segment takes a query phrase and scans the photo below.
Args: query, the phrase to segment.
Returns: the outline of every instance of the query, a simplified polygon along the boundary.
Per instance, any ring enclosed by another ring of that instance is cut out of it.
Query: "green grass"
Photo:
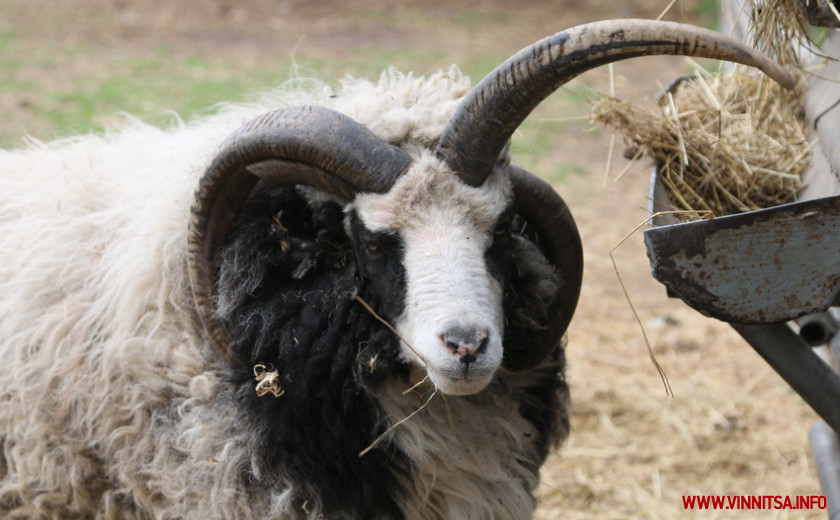
[[[375,78],[391,64],[401,70],[422,73],[444,66],[442,52],[407,49],[388,49],[359,52],[340,60],[324,58],[279,59],[270,67],[244,67],[237,63],[199,55],[181,56],[165,48],[137,56],[101,56],[95,51],[81,47],[53,48],[42,46],[30,49],[16,41],[14,35],[3,33],[0,37],[0,89],[26,106],[21,126],[0,125],[0,146],[7,147],[17,143],[22,132],[29,133],[42,140],[81,133],[102,131],[118,114],[126,113],[153,124],[162,124],[170,119],[173,111],[185,119],[206,113],[218,102],[243,100],[253,92],[273,86],[288,78],[295,66],[334,84],[347,74]],[[466,72],[478,80],[497,63],[500,58],[484,56],[470,61]],[[23,63],[21,56],[29,55],[30,62]],[[90,61],[104,60],[92,68]],[[56,82],[54,75],[62,78]]]
[[[155,125],[171,124],[173,111],[186,120],[211,112],[217,103],[243,101],[256,91],[276,85],[289,78],[295,67],[335,84],[347,74],[375,78],[389,66],[421,74],[450,65],[441,51],[401,48],[358,51],[340,59],[324,58],[281,58],[267,68],[264,63],[247,65],[205,55],[182,55],[164,47],[133,55],[108,54],[101,49],[80,45],[58,47],[40,42],[37,46],[20,41],[12,33],[0,33],[0,93],[10,93],[16,114],[9,122],[0,122],[0,147],[7,148],[19,145],[23,133],[44,140],[92,132],[99,133],[119,122],[123,113]],[[557,147],[551,135],[564,123],[533,122],[529,120],[514,141],[515,159],[529,169],[547,170],[539,161]],[[507,56],[477,55],[460,64],[475,83],[507,57]],[[548,115],[568,112],[567,105],[581,106],[577,95],[562,90],[546,102]],[[550,167],[554,172],[580,172],[583,167],[564,164],[562,168]],[[466,18],[458,22],[467,25],[475,22]],[[550,180],[560,180],[557,173]]]
[[[575,162],[576,151],[566,141],[566,136],[587,131],[589,127],[588,118],[588,108],[593,95],[589,88],[578,82],[572,82],[557,91],[546,99],[519,128],[512,138],[511,151],[515,162],[541,176],[550,182],[559,182],[571,175],[584,175],[590,172],[585,162]]]
[[[19,72],[23,64],[23,59],[16,51],[16,39],[13,33],[0,31],[0,93],[26,89],[29,85],[22,81],[18,78]]]
[[[698,14],[703,22],[703,25],[711,29],[717,29],[719,25],[718,21],[719,13],[718,0],[700,0],[697,4],[696,9]]]
[[[145,55],[128,57],[105,57],[106,63],[98,67],[80,66],[74,70],[73,65],[90,59],[91,54],[77,49],[58,50],[50,59],[48,50],[38,49],[44,56],[34,58],[34,70],[24,70],[15,56],[23,53],[14,44],[0,39],[0,91],[13,98],[12,103],[20,107],[19,125],[0,125],[0,146],[10,146],[17,143],[21,132],[29,133],[42,140],[80,133],[101,131],[117,114],[126,113],[156,125],[171,120],[170,110],[176,112],[186,119],[209,111],[213,105],[223,101],[241,100],[250,92],[270,85],[283,75],[283,63],[279,61],[276,70],[242,70],[235,64],[200,56],[179,57],[164,48]],[[61,81],[53,81],[52,74],[61,77]]]
[[[116,60],[109,63],[105,70],[93,75],[74,77],[70,84],[58,89],[44,89],[33,104],[33,111],[61,133],[101,130],[101,122],[123,111],[153,123],[170,118],[166,111],[174,111],[187,118],[205,111],[212,105],[224,100],[242,99],[246,92],[269,83],[269,73],[252,74],[245,76],[236,73],[231,64],[215,63],[209,59],[196,57],[184,58],[173,57],[168,51],[160,50],[150,55]]]
[[[419,73],[427,72],[431,68],[440,68],[433,65],[440,62],[443,57],[443,53],[437,51],[417,49],[394,48],[356,52],[352,55],[338,60],[330,58],[304,58],[297,60],[297,64],[303,69],[312,71],[326,81],[331,82],[337,81],[347,75],[359,77],[377,78],[387,68],[391,65],[404,72],[413,71]]]

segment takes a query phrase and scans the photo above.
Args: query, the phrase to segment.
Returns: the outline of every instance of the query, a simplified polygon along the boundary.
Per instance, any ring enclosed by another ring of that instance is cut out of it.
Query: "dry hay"
[[[798,67],[800,63],[800,56],[803,50],[814,51],[815,47],[809,37],[808,24],[802,9],[795,0],[754,0],[745,2],[745,9],[750,9],[750,15],[751,21],[749,31],[744,40],[756,49],[773,57],[782,65]]]
[[[801,174],[810,162],[810,145],[803,127],[803,114],[798,96],[789,94],[771,80],[739,72],[712,74],[699,72],[665,93],[657,103],[635,105],[605,96],[593,109],[592,116],[595,121],[618,129],[623,134],[629,156],[638,158],[642,153],[653,159],[659,170],[659,176],[671,195],[671,203],[656,201],[661,210],[676,209],[717,216],[764,208],[795,200]]]
[[[656,102],[644,102],[636,105],[610,97],[603,97],[592,109],[592,120],[618,130],[623,136],[627,149],[626,156],[635,160],[644,155],[652,158],[670,197],[670,201],[654,201],[657,211],[682,210],[684,220],[725,215],[769,207],[796,200],[801,175],[810,163],[811,144],[805,127],[799,89],[787,91],[774,82],[745,67],[737,66],[732,71],[711,73],[698,68],[693,75],[678,79],[669,86]],[[748,40],[750,44],[773,56],[796,74],[799,56],[809,45],[805,33],[805,23],[801,13],[792,0],[769,0],[755,6]]]

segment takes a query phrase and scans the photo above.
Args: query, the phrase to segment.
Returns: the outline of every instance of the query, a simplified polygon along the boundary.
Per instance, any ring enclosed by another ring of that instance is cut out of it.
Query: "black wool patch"
[[[368,281],[370,289],[369,294],[375,300],[369,302],[374,308],[379,309],[389,317],[393,318],[402,314],[405,308],[405,298],[407,287],[403,248],[401,238],[395,234],[384,232],[371,232],[366,228],[357,214],[354,212],[349,215],[349,222],[352,238],[354,242],[360,272],[364,279]]]
[[[554,448],[568,436],[570,429],[569,404],[569,388],[564,376],[565,366],[565,352],[563,346],[558,346],[543,366],[531,370],[531,378],[529,386],[519,389],[516,399],[519,403],[519,414],[533,424],[539,437],[534,440],[541,461],[544,462],[552,448]]]
[[[251,421],[254,458],[260,461],[263,473],[284,475],[301,486],[299,501],[329,517],[335,516],[404,518],[397,504],[398,482],[409,476],[410,465],[405,454],[385,442],[359,458],[359,453],[390,426],[370,391],[387,378],[407,378],[409,369],[398,360],[399,340],[354,299],[358,294],[390,320],[402,309],[391,301],[386,302],[397,309],[378,310],[382,301],[381,288],[360,274],[358,244],[345,234],[343,208],[335,202],[311,201],[296,188],[269,189],[259,184],[243,207],[234,224],[231,241],[220,251],[217,293],[219,318],[225,322],[233,339],[231,349],[251,361],[249,366],[234,367],[233,382],[239,389],[237,394]],[[254,370],[256,363],[278,372],[282,396],[256,396]]]

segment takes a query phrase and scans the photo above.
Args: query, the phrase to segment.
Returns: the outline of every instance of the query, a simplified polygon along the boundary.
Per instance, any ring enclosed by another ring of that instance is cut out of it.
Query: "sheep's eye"
[[[385,253],[385,252],[394,240],[390,235],[382,233],[373,233],[369,235],[362,237],[362,246],[366,255],[372,258],[377,258]]]
[[[512,216],[510,212],[506,212],[501,215],[496,223],[495,227],[493,232],[495,236],[502,236],[509,232],[511,226]]]

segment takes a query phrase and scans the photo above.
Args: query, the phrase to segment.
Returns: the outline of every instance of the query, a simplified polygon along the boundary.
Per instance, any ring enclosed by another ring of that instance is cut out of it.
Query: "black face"
[[[365,226],[355,211],[348,216],[351,235],[355,247],[360,275],[366,279],[370,289],[368,294],[376,300],[368,303],[387,319],[394,320],[405,310],[406,276],[403,259],[404,251],[401,238],[397,234],[370,231]]]

